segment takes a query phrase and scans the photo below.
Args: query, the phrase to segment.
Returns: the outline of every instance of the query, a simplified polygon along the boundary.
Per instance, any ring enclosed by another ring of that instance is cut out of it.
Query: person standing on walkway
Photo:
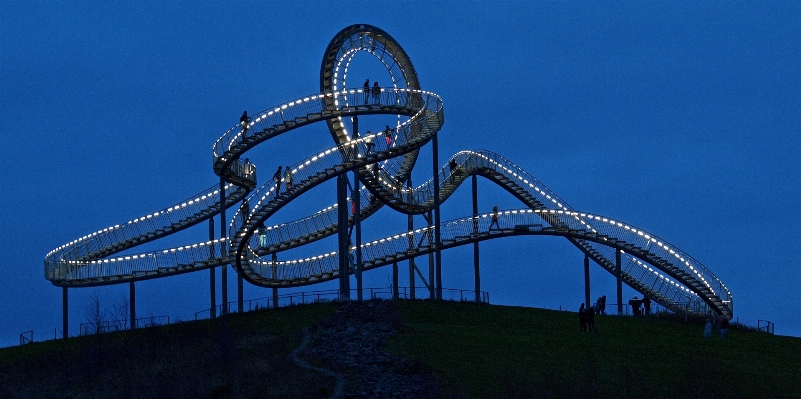
[[[284,179],[286,186],[286,191],[292,190],[293,186],[293,182],[292,177],[293,179],[293,174],[291,169],[288,165],[284,170]]]
[[[373,141],[372,133],[368,130],[366,134],[364,142],[365,142],[366,147],[366,151],[365,155],[367,156],[371,155],[374,150],[375,146],[375,144]]]
[[[245,223],[247,220],[249,216],[250,208],[247,198],[244,198],[240,207],[240,211],[242,216],[243,223]]]
[[[278,169],[274,175],[273,178],[276,183],[276,192],[275,194],[276,196],[280,194],[281,183],[282,175],[282,167],[280,166],[279,165]]]
[[[380,97],[381,89],[377,81],[373,84],[372,91],[373,101],[376,105],[380,103]]]
[[[365,105],[368,104],[369,94],[370,96],[370,90],[369,79],[366,79],[364,83],[363,89],[364,97],[364,103]]]
[[[494,205],[493,210],[491,217],[491,225],[489,226],[489,230],[492,230],[495,225],[496,229],[500,229],[498,222],[498,207]],[[582,306],[583,308],[583,303]]]
[[[267,246],[266,231],[266,227],[262,221],[258,226],[257,231],[257,233],[259,237],[259,248],[264,248]]]
[[[247,133],[249,118],[246,110],[245,110],[240,118],[240,124],[242,128],[243,135],[243,139],[244,139]]]
[[[392,143],[392,131],[387,124],[386,127],[383,133],[384,133],[385,137],[385,141],[386,143],[387,149],[389,149]]]

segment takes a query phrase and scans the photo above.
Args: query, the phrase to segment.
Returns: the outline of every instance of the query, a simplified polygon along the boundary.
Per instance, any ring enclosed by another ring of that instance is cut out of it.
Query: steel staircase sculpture
[[[321,93],[305,96],[254,115],[245,126],[235,125],[219,138],[213,146],[213,172],[226,181],[224,208],[239,207],[228,223],[228,237],[166,250],[114,257],[119,253],[167,236],[221,214],[218,184],[172,207],[91,234],[54,249],[45,257],[45,277],[57,286],[94,286],[169,276],[232,263],[251,284],[267,287],[294,287],[336,279],[339,275],[339,255],[335,252],[289,261],[273,261],[269,255],[308,244],[338,233],[337,205],[292,222],[267,227],[264,223],[282,207],[322,183],[343,174],[357,171],[361,185],[358,189],[361,219],[368,218],[385,205],[404,214],[421,214],[434,209],[436,191],[442,203],[470,176],[481,176],[499,185],[521,201],[527,208],[498,212],[499,229],[488,230],[491,214],[474,215],[440,224],[442,250],[479,241],[518,235],[544,235],[563,236],[610,273],[615,274],[617,251],[622,251],[621,278],[627,284],[670,310],[701,314],[711,311],[729,317],[734,313],[731,293],[715,275],[685,252],[650,233],[610,218],[576,211],[528,173],[503,157],[488,151],[461,151],[452,157],[458,167],[444,166],[438,172],[439,188],[435,190],[433,178],[412,188],[408,180],[420,148],[433,139],[444,123],[443,101],[434,93],[420,90],[418,77],[406,53],[389,34],[371,25],[353,25],[339,32],[327,47],[321,68]],[[294,187],[279,193],[276,182],[270,179],[257,188],[255,165],[242,159],[249,150],[309,124],[326,122],[336,145],[291,166]],[[431,225],[363,244],[361,248],[364,271],[435,251]],[[348,65],[358,52],[367,52],[384,64],[390,76],[391,86],[382,87],[377,97],[362,88],[346,88]],[[395,115],[398,119],[392,130],[356,137],[354,117],[379,114]],[[248,201],[247,213],[243,211],[240,201]],[[348,226],[355,224],[351,215]]]

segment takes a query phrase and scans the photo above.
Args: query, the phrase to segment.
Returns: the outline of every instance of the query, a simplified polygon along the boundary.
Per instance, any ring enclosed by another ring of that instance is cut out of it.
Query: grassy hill
[[[702,325],[652,318],[596,316],[597,333],[580,333],[576,313],[527,308],[450,302],[398,301],[393,304],[401,323],[400,331],[385,345],[388,352],[430,365],[441,380],[445,397],[465,398],[608,397],[746,397],[801,398],[801,339],[731,328],[728,338],[702,338]],[[299,368],[286,357],[302,340],[302,329],[319,323],[338,309],[335,302],[253,312],[217,319],[39,343],[0,349],[0,398],[115,398],[224,397],[327,398],[333,391],[334,381],[314,371]]]

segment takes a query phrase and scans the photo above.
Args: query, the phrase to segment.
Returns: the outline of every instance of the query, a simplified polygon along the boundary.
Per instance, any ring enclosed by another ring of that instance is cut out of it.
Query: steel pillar
[[[66,339],[69,337],[68,330],[68,287],[62,287],[62,330],[63,338]]]
[[[347,180],[344,174],[337,176],[337,192],[338,214],[338,236],[339,272],[339,298],[345,300],[350,300],[349,275],[350,261],[348,243],[348,228],[347,224],[348,218],[347,187]]]
[[[392,298],[395,300],[399,299],[398,284],[398,265],[397,261],[394,261],[392,267]]]
[[[353,189],[352,200],[354,204],[354,220],[356,254],[356,258],[355,273],[357,289],[357,301],[363,301],[362,270],[361,234],[360,201],[360,192],[359,188],[360,184],[358,179],[359,175],[358,169],[353,171]]]
[[[615,271],[616,279],[617,303],[617,307],[618,315],[623,315],[623,307],[622,284],[622,277],[621,256],[621,252],[619,249],[615,251],[616,256],[615,260],[616,262],[616,267]]]
[[[585,295],[585,305],[588,309],[591,305],[590,298],[591,298],[590,287],[590,277],[589,270],[590,272],[589,265],[590,267],[589,258],[585,253],[584,262],[584,273]]]
[[[415,281],[415,267],[414,257],[409,259],[409,282],[410,292],[409,299],[415,299],[416,297],[415,290],[416,292]],[[410,233],[414,230],[413,215],[409,214],[408,217],[408,223],[407,228]],[[412,234],[409,234],[408,239],[409,244],[408,248],[410,249],[414,248],[414,239]],[[408,187],[412,187],[411,173],[408,178]]]
[[[277,254],[273,252],[272,257],[272,262],[273,278],[277,278]],[[273,308],[278,308],[279,304],[278,303],[278,288],[272,287]]]
[[[227,238],[226,225],[226,217],[225,212],[226,208],[225,203],[225,181],[221,176],[220,181],[220,237],[222,241],[221,244],[221,255],[222,259],[227,259],[228,255],[228,241],[223,239]],[[222,301],[221,316],[228,313],[227,279],[227,263],[224,262],[221,267],[221,279]]]
[[[237,296],[238,304],[238,313],[244,313],[244,308],[243,301],[244,303],[243,282],[243,278],[241,270],[237,269],[237,284],[238,298]]]
[[[210,286],[210,318],[216,318],[216,268],[212,266],[209,270]],[[211,243],[214,239],[214,219],[210,217],[209,222],[209,240]],[[215,257],[214,244],[209,245],[210,251],[210,258],[212,259]]]
[[[130,325],[130,329],[132,330],[137,328],[136,317],[136,304],[135,285],[133,280],[129,284],[129,295]]]
[[[436,287],[436,299],[442,300],[442,291],[441,248],[440,213],[440,200],[439,196],[440,192],[439,183],[440,183],[439,174],[438,141],[436,132],[433,136],[433,168],[434,202],[434,230],[435,260],[436,284],[432,278],[431,285]]]
[[[473,244],[474,265],[475,297],[476,304],[481,302],[480,287],[480,267],[479,244],[476,240]],[[473,233],[477,238],[478,232],[478,217],[477,219],[478,211],[477,188],[477,175],[472,175],[472,201],[474,221],[473,224]]]
[[[435,254],[429,251],[428,255],[429,273],[428,277],[429,289],[429,298],[433,300],[437,299],[436,292],[437,294],[435,279],[436,271]],[[430,210],[428,217],[428,223],[431,224],[432,218],[432,213]],[[432,237],[432,244],[436,247],[436,242],[434,237]]]

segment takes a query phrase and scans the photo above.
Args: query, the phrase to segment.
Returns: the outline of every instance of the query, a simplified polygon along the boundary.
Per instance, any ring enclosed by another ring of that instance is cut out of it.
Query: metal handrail
[[[331,290],[307,291],[279,295],[277,305],[273,297],[256,298],[243,301],[243,311],[248,312],[256,310],[312,303],[335,301],[341,298],[339,289]],[[443,288],[443,293],[450,294],[450,298],[446,295],[444,299],[457,300],[457,294],[460,302],[475,302],[475,290]],[[369,299],[392,299],[393,292],[392,288],[363,288],[363,292],[367,290]],[[399,299],[421,299],[429,294],[429,289],[422,287],[415,287],[415,292],[424,291],[424,295],[411,295],[411,287],[398,287]],[[212,308],[208,308],[194,313],[195,320],[203,319],[206,313],[210,317]],[[489,304],[489,292],[480,290],[481,303]],[[238,301],[228,301],[228,313],[237,308]],[[215,314],[223,314],[224,304],[219,304],[214,307]],[[352,294],[358,289],[350,289]]]
[[[20,346],[21,346],[28,343],[33,343],[33,330],[29,330],[29,331],[24,332],[19,335],[20,341]]]

